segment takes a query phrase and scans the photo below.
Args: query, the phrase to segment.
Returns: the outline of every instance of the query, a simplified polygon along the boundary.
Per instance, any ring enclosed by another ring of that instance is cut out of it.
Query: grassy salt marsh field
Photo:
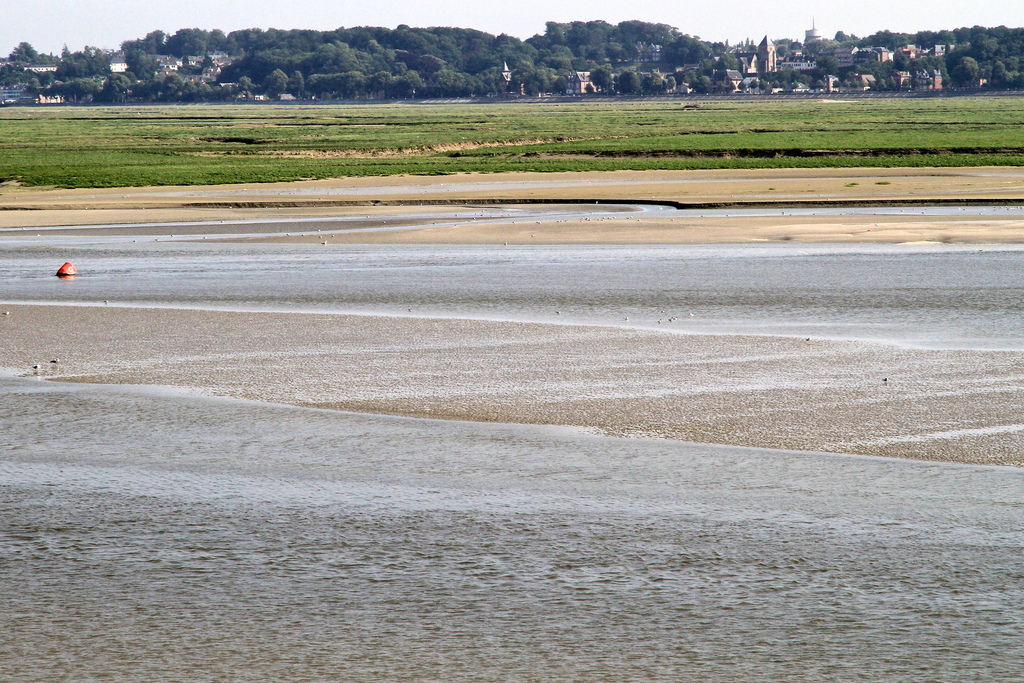
[[[1019,98],[945,98],[777,101],[675,100],[639,101],[520,102],[485,104],[384,104],[297,106],[239,105],[12,108],[0,110],[0,182],[67,188],[277,182],[351,176],[509,172],[860,167],[1024,166],[1024,106]]]

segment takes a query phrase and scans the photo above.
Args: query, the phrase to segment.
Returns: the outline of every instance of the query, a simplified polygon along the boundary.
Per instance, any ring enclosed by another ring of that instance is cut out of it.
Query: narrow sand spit
[[[373,202],[464,202],[486,204],[488,200],[663,201],[695,203],[776,203],[780,208],[798,203],[933,201],[1012,203],[1024,205],[1024,171],[1012,168],[972,168],[968,169],[779,169],[755,171],[655,171],[651,172],[462,174],[442,177],[343,178],[318,181],[256,185],[71,190],[16,188],[0,188],[0,228],[43,226],[112,225],[145,222],[261,220],[347,216],[365,217],[370,225],[397,211],[394,206],[374,206]],[[768,240],[831,242],[1018,242],[1024,240],[1024,224],[1018,219],[898,216],[881,220],[869,217],[826,219],[804,216],[779,216],[754,219],[739,217],[670,217],[660,213],[627,222],[600,224],[582,221],[544,222],[528,232],[522,226],[486,224],[445,230],[413,225],[411,230],[337,237],[344,241],[396,243],[496,243],[500,242],[563,243],[708,243]],[[419,207],[424,211],[449,212],[453,207]]]
[[[686,335],[597,327],[421,318],[51,306],[5,306],[0,365],[22,374],[79,382],[178,385],[217,395],[353,411],[477,421],[578,425],[611,435],[664,437],[692,441],[817,451],[848,452],[976,463],[1024,466],[1020,408],[1024,393],[1024,358],[1011,352],[913,350],[878,344],[744,336]]]

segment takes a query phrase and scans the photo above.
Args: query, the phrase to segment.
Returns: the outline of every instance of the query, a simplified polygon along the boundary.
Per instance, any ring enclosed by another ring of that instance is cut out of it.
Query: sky
[[[377,0],[369,2],[327,0],[0,0],[0,55],[6,55],[22,40],[31,43],[38,51],[59,53],[65,44],[74,51],[89,46],[109,49],[158,29],[170,34],[180,28],[222,29],[226,32],[244,28],[302,28],[323,30],[356,26],[455,26],[527,38],[544,30],[545,21],[604,20],[612,24],[632,19],[668,24],[705,40],[738,42],[748,38],[759,41],[761,37],[800,39],[813,22],[826,38],[840,30],[863,37],[879,30],[910,32],[976,25],[1024,27],[1024,2],[1017,0],[819,0],[812,2],[789,0],[730,0],[726,2],[679,0],[671,2],[592,0],[563,0],[552,6],[549,0],[440,0]]]

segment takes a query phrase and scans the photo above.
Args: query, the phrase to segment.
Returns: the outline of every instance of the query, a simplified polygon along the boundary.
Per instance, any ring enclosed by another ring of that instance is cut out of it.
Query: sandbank
[[[908,349],[885,344],[759,336],[689,335],[611,327],[408,317],[127,308],[104,306],[4,305],[10,316],[0,316],[0,366],[20,375],[75,382],[175,385],[216,395],[303,406],[372,413],[462,420],[581,426],[609,436],[650,437],[796,450],[857,453],[971,463],[1024,466],[1024,451],[1020,448],[1023,359],[1016,352]]]
[[[491,202],[538,201],[666,201],[698,206],[840,206],[851,203],[886,206],[904,202],[1024,205],[1024,170],[1013,168],[971,168],[967,169],[779,169],[748,171],[658,171],[638,172],[465,174],[437,177],[373,177],[256,185],[68,190],[7,187],[0,189],[0,228],[108,225],[113,235],[145,234],[139,227],[115,227],[141,223],[266,221],[264,240],[289,240],[273,220],[303,218],[366,217],[362,228],[378,226],[421,202],[486,206]],[[696,244],[774,240],[805,242],[875,242],[1016,243],[1024,241],[1024,223],[1019,216],[785,216],[678,216],[654,212],[627,221],[543,220],[533,225],[488,222],[436,227],[427,217],[408,224],[408,230],[368,231],[325,230],[333,242],[358,243],[487,244],[501,243],[594,244]],[[216,224],[188,229],[198,236],[225,234]],[[451,212],[455,206],[416,206],[420,214]],[[315,236],[290,241],[313,241]]]

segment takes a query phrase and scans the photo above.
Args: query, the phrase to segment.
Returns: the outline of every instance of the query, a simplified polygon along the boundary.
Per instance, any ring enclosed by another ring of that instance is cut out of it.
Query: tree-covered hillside
[[[731,92],[738,86],[720,77],[739,68],[745,55],[756,51],[753,40],[739,46],[704,41],[665,24],[629,21],[613,25],[603,21],[548,23],[544,32],[525,40],[463,28],[357,27],[330,31],[249,29],[227,33],[218,30],[182,29],[170,35],[157,31],[108,51],[91,48],[54,55],[41,54],[23,42],[0,65],[0,86],[73,101],[186,101],[294,97],[298,99],[385,99],[512,96],[565,92],[574,72],[589,72],[593,90],[606,94],[659,94],[685,84],[695,92]],[[1024,28],[974,28],[901,34],[886,31],[862,38],[839,32],[834,38],[803,45],[788,39],[776,40],[780,58],[804,59],[802,68],[786,67],[771,73],[746,73],[745,88],[763,92],[794,87],[822,87],[825,82],[884,90],[914,87],[901,73],[940,73],[947,88],[1024,89]],[[833,56],[843,49],[885,48],[894,52],[911,44],[932,50],[895,54],[895,59],[842,64]]]

